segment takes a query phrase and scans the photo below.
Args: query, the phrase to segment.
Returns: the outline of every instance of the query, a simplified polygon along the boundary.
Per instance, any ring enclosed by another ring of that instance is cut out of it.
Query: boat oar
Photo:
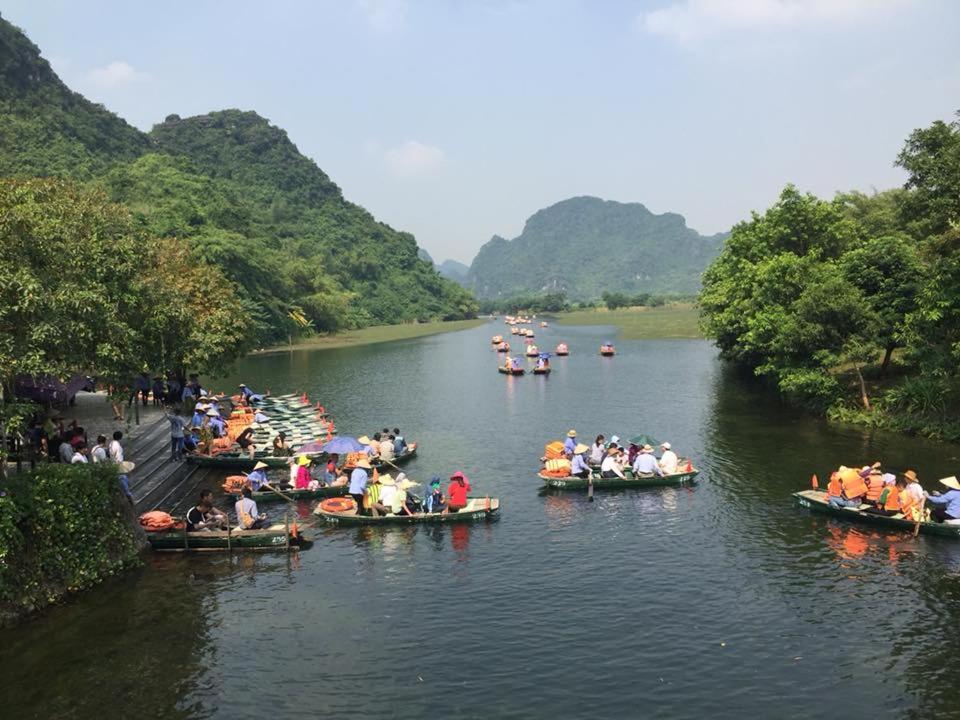
[[[923,512],[926,500],[925,496],[921,501],[918,512],[917,520],[914,527],[913,532],[913,536],[915,539],[918,535],[920,526],[923,518]]]
[[[295,500],[281,491],[276,487],[268,483],[263,483],[263,487],[265,487],[274,492],[284,499],[291,503],[295,503]]]

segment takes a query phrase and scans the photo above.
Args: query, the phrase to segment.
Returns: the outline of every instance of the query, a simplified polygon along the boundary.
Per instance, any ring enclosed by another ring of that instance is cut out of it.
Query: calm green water
[[[828,425],[772,402],[723,369],[710,345],[699,341],[620,341],[615,359],[596,355],[604,328],[555,328],[537,333],[542,348],[566,339],[573,355],[555,359],[552,377],[499,376],[488,338],[505,327],[498,323],[458,333],[383,345],[248,358],[222,386],[241,380],[276,393],[307,391],[335,413],[339,432],[356,435],[397,424],[422,450],[407,472],[417,480],[462,468],[479,492],[502,498],[502,519],[474,526],[375,530],[320,528],[314,548],[298,555],[154,557],[143,570],[97,590],[27,626],[0,634],[0,706],[3,718],[115,717],[228,718],[309,716],[383,718],[598,717],[943,717],[960,715],[957,683],[960,543],[870,530],[810,515],[792,505],[789,494],[832,466],[883,459],[892,468],[916,467],[925,480],[957,472],[957,448]],[[592,504],[581,494],[541,495],[535,473],[544,440],[560,437],[571,426],[583,437],[647,432],[695,458],[703,471],[695,488],[598,493]]]

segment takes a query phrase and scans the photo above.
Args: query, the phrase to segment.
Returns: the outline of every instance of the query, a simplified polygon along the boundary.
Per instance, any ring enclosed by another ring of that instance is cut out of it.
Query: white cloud
[[[732,31],[746,31],[790,28],[802,25],[820,25],[848,23],[904,3],[907,0],[677,0],[668,6],[642,14],[639,19],[640,26],[649,33],[668,37],[686,43],[711,35]]]
[[[355,0],[355,4],[364,15],[373,29],[382,32],[389,32],[400,28],[404,25],[408,8],[406,0]]]
[[[114,88],[130,84],[139,81],[149,79],[149,75],[138,71],[131,65],[123,61],[114,61],[103,67],[96,68],[89,72],[87,78],[91,83],[101,88]]]
[[[386,161],[393,174],[402,178],[415,178],[426,177],[436,174],[446,162],[446,156],[442,149],[413,140],[410,140],[386,151],[385,156]]]

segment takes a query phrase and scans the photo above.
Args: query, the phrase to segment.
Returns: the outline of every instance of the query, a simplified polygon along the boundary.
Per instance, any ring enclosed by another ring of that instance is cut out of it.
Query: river
[[[479,494],[501,497],[501,518],[493,523],[464,526],[373,529],[318,528],[315,546],[301,554],[153,556],[142,570],[105,584],[27,625],[0,633],[0,706],[9,718],[163,717],[167,718],[330,717],[399,718],[560,717],[564,718],[941,717],[960,715],[960,691],[952,685],[960,607],[960,542],[877,531],[812,515],[792,504],[791,492],[808,486],[810,473],[881,458],[892,469],[916,468],[925,483],[958,471],[957,447],[829,424],[798,413],[733,375],[706,341],[621,341],[615,358],[599,358],[596,347],[613,332],[602,327],[552,327],[537,334],[543,348],[567,340],[572,356],[554,359],[551,377],[498,375],[489,337],[506,327],[496,323],[461,332],[365,347],[251,356],[218,385],[227,389],[241,379],[260,391],[307,392],[332,410],[340,433],[359,435],[395,424],[422,449],[406,472],[419,481],[461,469]],[[596,435],[648,433],[694,459],[703,471],[692,488],[617,492],[541,494],[535,473],[544,442],[574,427],[586,443]]]

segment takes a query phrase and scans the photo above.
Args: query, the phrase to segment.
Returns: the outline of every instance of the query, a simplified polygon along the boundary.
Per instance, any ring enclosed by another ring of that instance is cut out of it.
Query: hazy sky
[[[409,230],[438,261],[451,257],[466,263],[492,234],[514,237],[532,212],[571,196],[588,194],[625,202],[642,202],[655,212],[678,211],[701,233],[715,233],[771,203],[787,181],[827,197],[839,189],[887,188],[904,182],[893,161],[909,131],[960,110],[960,3],[953,0],[502,0],[341,0],[325,2],[128,2],[6,0],[0,13],[27,32],[66,83],[145,130],[171,113],[187,116],[230,107],[255,110],[280,127],[343,188],[345,196],[398,229]]]

